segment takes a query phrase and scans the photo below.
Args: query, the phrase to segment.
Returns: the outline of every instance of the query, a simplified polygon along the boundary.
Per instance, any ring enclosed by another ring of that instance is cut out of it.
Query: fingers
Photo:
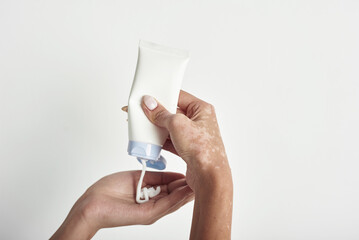
[[[120,109],[123,111],[127,113],[128,113],[128,106],[124,106]],[[176,110],[176,114],[177,113],[185,114],[186,113],[179,108],[177,108]]]
[[[167,185],[167,189],[168,193],[170,193],[174,191],[176,189],[187,185],[186,179],[184,177],[183,179],[179,179],[172,182]]]
[[[147,95],[145,95],[142,99],[141,105],[143,110],[145,114],[152,123],[160,127],[162,127],[168,129],[168,127],[172,117],[175,114],[172,114],[160,104],[152,97]]]
[[[122,111],[127,112],[128,112],[128,106],[123,106],[121,109]]]
[[[185,91],[181,90],[179,96],[178,105],[181,110],[185,112],[187,112],[187,109],[188,107],[191,103],[201,101],[201,100]]]
[[[158,216],[163,216],[172,212],[176,210],[190,201],[194,199],[194,194],[190,187],[186,184],[185,186],[177,188],[176,191],[171,192],[168,196],[162,198],[156,201],[153,210],[154,211],[153,215]]]
[[[163,149],[172,153],[178,156],[178,154],[175,148],[172,143],[171,139],[167,139],[164,144],[163,147]]]
[[[187,195],[184,199],[169,209],[166,214],[169,214],[176,211],[181,207],[190,202],[194,200],[195,196],[193,191],[192,194]],[[187,187],[189,187],[188,185]]]
[[[191,103],[195,102],[202,101],[202,100],[198,98],[183,90],[180,90],[179,98],[178,103],[178,107],[180,108],[177,108],[176,113],[178,113],[185,114],[188,107]],[[128,112],[128,106],[124,106],[120,109],[123,110],[124,112]]]
[[[170,172],[156,172],[146,171],[143,182],[147,185],[166,185],[170,183],[179,179],[184,179],[185,177],[184,175],[180,173]]]

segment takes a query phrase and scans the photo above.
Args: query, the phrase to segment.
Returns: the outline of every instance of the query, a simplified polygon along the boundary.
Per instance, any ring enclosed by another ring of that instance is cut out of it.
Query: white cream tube
[[[150,95],[157,99],[166,109],[172,113],[176,113],[178,98],[186,66],[189,60],[189,51],[172,48],[141,40],[139,43],[139,50],[136,71],[129,98],[128,107],[128,120],[129,140],[128,151],[129,155],[135,156],[139,159],[149,160],[146,166],[162,169],[166,166],[157,165],[156,162],[160,157],[160,152],[165,141],[169,134],[166,129],[157,127],[148,120],[141,107],[141,100],[144,95]]]

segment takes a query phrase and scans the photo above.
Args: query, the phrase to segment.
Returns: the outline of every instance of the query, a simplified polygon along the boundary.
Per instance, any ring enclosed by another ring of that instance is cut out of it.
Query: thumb
[[[172,114],[163,106],[159,103],[158,103],[156,99],[150,96],[146,95],[142,97],[141,106],[145,114],[150,121],[154,124],[160,127],[166,128],[168,130],[169,123],[171,119],[174,114]]]

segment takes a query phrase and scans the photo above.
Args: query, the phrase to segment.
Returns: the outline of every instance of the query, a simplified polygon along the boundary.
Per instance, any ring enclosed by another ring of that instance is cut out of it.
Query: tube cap
[[[141,160],[146,160],[146,166],[150,168],[153,168],[159,170],[164,170],[166,167],[166,163],[167,165],[166,159],[161,155],[159,159],[157,160],[150,160],[142,159],[137,157],[137,160],[142,164]]]
[[[158,145],[141,142],[135,141],[129,141],[128,148],[128,153],[129,155],[137,157],[138,160],[141,164],[141,159],[146,161],[146,166],[151,168],[155,168],[156,169],[161,170],[165,169],[166,165],[166,161],[164,157],[159,155],[161,151],[162,147],[162,146]]]

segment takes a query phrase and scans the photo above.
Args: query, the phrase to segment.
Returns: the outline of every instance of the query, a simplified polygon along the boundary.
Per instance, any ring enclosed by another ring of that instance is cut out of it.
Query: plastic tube
[[[144,95],[150,95],[157,99],[166,109],[172,113],[176,113],[178,98],[186,66],[189,60],[189,51],[176,49],[141,40],[139,44],[138,60],[134,79],[131,90],[128,103],[128,128],[129,138],[128,151],[129,155],[135,156],[139,161],[146,160],[146,166],[158,169],[164,169],[166,165],[164,158],[160,154],[162,147],[168,136],[167,129],[157,127],[148,120],[141,107],[141,100]]]

